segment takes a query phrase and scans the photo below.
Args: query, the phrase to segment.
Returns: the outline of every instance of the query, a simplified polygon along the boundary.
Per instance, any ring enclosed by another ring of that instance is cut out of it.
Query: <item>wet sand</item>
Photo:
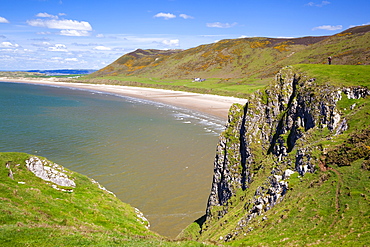
[[[92,90],[111,93],[154,101],[189,109],[221,118],[227,120],[228,112],[231,105],[234,103],[246,104],[247,99],[243,99],[231,97],[213,95],[193,93],[160,89],[146,88],[140,87],[122,86],[102,84],[96,84],[74,83],[58,81],[54,79],[39,79],[35,80],[29,79],[18,79],[0,78],[0,81],[9,82],[27,83],[41,85],[59,86],[64,87]]]

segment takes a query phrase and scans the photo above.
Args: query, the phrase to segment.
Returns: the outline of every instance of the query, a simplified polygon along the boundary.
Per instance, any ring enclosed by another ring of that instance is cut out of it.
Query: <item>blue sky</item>
[[[66,0],[0,0],[0,70],[57,69],[69,68],[74,69],[99,69],[109,64],[121,56],[138,48],[147,49],[186,49],[215,42],[219,40],[246,37],[293,37],[333,35],[353,26],[370,24],[370,0],[204,0]]]

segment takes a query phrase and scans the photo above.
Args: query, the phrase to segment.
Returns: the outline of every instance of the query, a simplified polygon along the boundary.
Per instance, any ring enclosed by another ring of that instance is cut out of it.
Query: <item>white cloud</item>
[[[153,17],[160,18],[164,18],[166,20],[174,18],[176,18],[176,15],[169,13],[164,13],[162,12],[157,14]]]
[[[360,26],[370,25],[370,22],[367,23],[359,25],[352,25],[348,27],[350,28]]]
[[[315,27],[311,30],[331,30],[329,31],[339,30],[343,28],[342,25],[338,25],[334,26],[330,25],[323,25],[321,26]]]
[[[103,38],[106,37],[102,34],[97,34],[96,37],[99,38]]]
[[[120,47],[113,48],[113,51],[117,51],[121,52],[125,51],[125,49],[121,47]]]
[[[9,22],[6,18],[2,17],[0,17],[0,23],[9,23]]]
[[[59,34],[61,35],[68,36],[88,36],[91,34],[87,31],[83,30],[61,30]]]
[[[53,46],[48,48],[49,51],[62,52],[68,52],[66,45],[62,44],[56,44]]]
[[[76,58],[66,58],[65,61],[72,61],[76,62],[79,60]]]
[[[209,23],[205,24],[208,26],[206,27],[222,28],[230,28],[238,24],[235,22],[231,24],[227,23],[213,22],[215,23]]]
[[[45,13],[39,13],[35,16],[39,17],[46,18],[58,19],[60,17],[53,15],[49,14],[44,12]]]
[[[38,35],[49,35],[52,33],[50,32],[37,32]]]
[[[77,46],[83,47],[92,46],[98,46],[102,44],[94,43],[72,43],[72,45]]]
[[[184,14],[180,14],[179,17],[186,19],[195,19],[193,18],[195,17],[191,16]]]
[[[167,46],[179,46],[179,41],[178,39],[175,39],[171,40],[163,40],[162,43],[163,44]]]
[[[39,19],[35,19],[33,20],[29,20],[27,21],[28,25],[38,27],[44,27],[52,29],[67,29],[74,30],[91,31],[92,29],[91,25],[87,22],[86,21],[66,20],[59,20],[53,19],[45,20]]]
[[[97,46],[93,48],[93,50],[106,51],[110,51],[111,49],[111,48],[103,46]]]
[[[307,3],[306,6],[315,7],[322,7],[331,3],[328,1],[321,1],[323,2],[316,4],[318,3],[311,2]]]
[[[45,42],[34,43],[31,45],[38,47],[50,47],[51,44],[49,42],[43,41]]]
[[[20,46],[18,44],[14,44],[10,42],[1,42],[0,44],[0,48],[16,48]]]

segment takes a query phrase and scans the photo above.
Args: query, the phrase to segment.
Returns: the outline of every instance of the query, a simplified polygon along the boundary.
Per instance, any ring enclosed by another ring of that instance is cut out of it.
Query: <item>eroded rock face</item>
[[[250,220],[268,210],[278,203],[282,201],[289,188],[289,176],[296,172],[301,176],[307,173],[315,172],[315,162],[311,156],[312,150],[306,147],[300,147],[296,145],[305,135],[312,128],[328,129],[332,135],[339,135],[348,129],[347,120],[342,115],[336,104],[344,94],[349,98],[357,99],[370,95],[370,89],[358,87],[348,88],[339,88],[328,85],[317,85],[314,79],[303,78],[287,66],[278,73],[273,84],[264,92],[257,92],[252,95],[245,106],[235,105],[230,109],[228,122],[224,133],[220,136],[214,164],[214,175],[206,213],[206,222],[223,218],[228,212],[233,198],[238,190],[247,190],[253,179],[253,174],[251,170],[258,155],[270,154],[275,157],[272,162],[276,168],[272,169],[271,176],[267,177],[263,186],[258,187],[253,198],[248,198],[249,202],[245,209],[245,214],[240,220],[234,232],[230,232],[227,236],[223,237],[224,240],[231,239],[240,229],[244,228],[244,232]],[[287,160],[287,156],[293,149],[297,149],[295,159]],[[211,209],[217,207],[216,211]]]
[[[48,181],[60,186],[69,187],[76,187],[76,186],[75,182],[66,174],[68,173],[63,167],[45,160],[41,160],[37,157],[31,157],[30,159],[26,160],[26,165],[28,169],[32,172],[38,177],[46,181]]]
[[[352,87],[350,88],[345,88],[344,87],[343,92],[347,95],[348,99],[358,99],[363,98],[369,95],[370,95],[370,90],[366,88],[360,87]]]

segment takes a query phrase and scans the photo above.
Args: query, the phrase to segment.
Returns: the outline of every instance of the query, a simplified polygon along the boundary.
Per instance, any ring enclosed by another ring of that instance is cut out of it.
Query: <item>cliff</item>
[[[190,237],[235,245],[241,244],[270,246],[283,245],[302,245],[318,243],[324,243],[335,246],[339,244],[364,243],[369,240],[370,222],[367,216],[369,212],[369,195],[370,123],[369,114],[370,110],[368,81],[364,82],[365,86],[335,83],[314,78],[288,65],[277,74],[273,83],[264,90],[258,91],[250,97],[246,105],[235,105],[230,109],[228,123],[226,129],[219,139],[214,165],[214,175],[205,215],[183,232],[182,237]],[[334,72],[337,68],[330,67]]]

